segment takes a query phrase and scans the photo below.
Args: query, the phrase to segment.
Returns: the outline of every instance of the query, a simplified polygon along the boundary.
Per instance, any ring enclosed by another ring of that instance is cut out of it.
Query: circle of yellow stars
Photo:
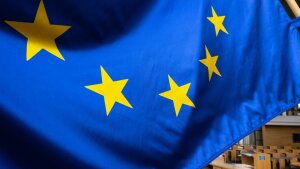
[[[43,0],[41,0],[33,23],[12,21],[4,21],[10,26],[21,34],[27,38],[26,60],[28,61],[38,54],[41,50],[45,50],[61,60],[65,60],[57,46],[55,40],[71,28],[70,26],[58,25],[50,24]],[[106,114],[108,117],[116,102],[130,108],[133,108],[122,92],[129,79],[125,79],[114,81],[102,66],[100,68],[102,80],[102,83],[85,86],[88,89],[104,97],[104,99]],[[183,105],[189,106],[195,108],[195,105],[188,96],[188,93],[191,83],[189,83],[179,86],[169,74],[168,77],[170,90],[161,93],[158,95],[174,102],[173,103],[176,116],[177,118]],[[221,77],[221,74],[217,67],[218,56],[212,56],[208,48],[205,45],[206,58],[199,60],[208,70],[208,78],[210,82],[213,74],[215,74]],[[223,23],[225,19],[225,16],[218,16],[218,15],[213,7],[211,7],[212,12],[212,16],[206,18],[214,25],[216,36],[218,36],[221,31],[227,34],[229,34]]]
[[[106,110],[107,117],[109,115],[112,108],[117,101],[119,103],[130,108],[134,108],[131,105],[122,93],[122,91],[127,83],[128,81],[128,79],[119,80],[114,82],[102,66],[101,67],[101,72],[102,82],[101,84],[97,84],[86,86],[86,88],[90,90],[103,96],[104,96],[104,99]]]
[[[64,60],[64,59],[57,47],[55,40],[57,38],[63,34],[69,29],[70,29],[70,26],[54,25],[50,24],[45,8],[43,1],[41,1],[39,5],[35,19],[33,23],[21,22],[9,21],[5,21],[5,22],[17,31],[28,39],[27,44],[27,52],[26,57],[27,61],[34,57],[37,53],[43,49],[47,51],[60,59]]]
[[[159,94],[161,96],[168,99],[173,101],[174,106],[176,114],[177,118],[178,117],[180,110],[183,104],[195,108],[195,106],[194,104],[187,95],[188,91],[190,87],[191,83],[186,84],[181,86],[178,86],[175,81],[174,81],[170,75],[168,75],[169,82],[170,86],[170,90]]]

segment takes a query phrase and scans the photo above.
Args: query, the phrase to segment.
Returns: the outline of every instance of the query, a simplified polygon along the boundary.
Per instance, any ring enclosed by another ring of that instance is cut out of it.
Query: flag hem
[[[300,27],[300,17],[296,18],[293,20],[292,21],[293,26],[297,29]]]
[[[198,169],[202,169],[215,159],[221,154],[227,150],[235,144],[240,140],[248,135],[252,133],[257,129],[259,128],[273,119],[277,116],[279,115],[286,110],[290,109],[300,104],[300,100],[297,100],[295,103],[289,104],[284,108],[280,109],[280,111],[273,116],[272,116],[261,123],[260,123],[248,132],[245,133],[247,134],[243,134],[236,139],[232,142],[216,153],[204,163],[204,165],[199,167]]]

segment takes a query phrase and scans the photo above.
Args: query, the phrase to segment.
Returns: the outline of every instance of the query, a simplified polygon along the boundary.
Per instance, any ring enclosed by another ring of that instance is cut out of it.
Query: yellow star
[[[122,91],[126,84],[128,80],[128,79],[119,80],[117,81],[113,81],[109,75],[107,73],[101,65],[101,68],[102,84],[97,84],[86,86],[84,86],[88,89],[101,95],[104,96],[104,99],[106,110],[107,117],[109,115],[112,108],[116,102],[117,102],[126,106],[130,108],[133,108],[122,93]]]
[[[205,65],[208,69],[209,80],[210,82],[213,73],[217,74],[218,76],[222,77],[216,65],[218,58],[218,56],[214,56],[212,57],[207,47],[205,45],[206,53],[206,58],[198,61],[202,62],[201,63]]]
[[[44,5],[43,1],[41,1],[39,5],[37,13],[35,19],[33,23],[22,22],[10,21],[5,21],[5,22],[17,31],[28,39],[27,44],[27,49],[26,60],[28,61],[33,57],[40,51],[43,49],[47,51],[57,57],[63,60],[65,60],[64,59],[57,47],[55,40],[57,38],[65,32],[70,28],[70,26],[54,25],[50,24]]]
[[[159,94],[161,96],[168,99],[172,100],[173,102],[176,114],[176,117],[178,117],[180,110],[183,104],[188,105],[186,106],[190,106],[194,108],[195,108],[195,106],[193,102],[191,101],[187,95],[187,93],[191,84],[191,83],[186,84],[182,86],[178,86],[171,77],[169,74],[168,77],[170,86],[170,90]]]
[[[215,11],[213,7],[212,8],[212,15],[214,16],[210,17],[207,17],[208,20],[213,24],[214,24],[216,35],[217,37],[218,35],[220,30],[221,30],[227,34],[229,34],[223,24],[224,20],[225,20],[225,16],[218,16]]]

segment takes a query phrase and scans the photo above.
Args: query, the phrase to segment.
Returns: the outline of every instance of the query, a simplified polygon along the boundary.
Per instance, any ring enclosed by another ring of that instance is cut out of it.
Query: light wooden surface
[[[214,167],[212,168],[229,169],[253,169],[254,167],[249,165],[243,164],[228,164],[223,162],[215,161],[210,164],[210,165]]]
[[[258,154],[254,154],[253,157],[254,161],[254,165],[255,169],[271,169],[271,161],[270,156],[269,154],[259,153]]]
[[[300,162],[291,162],[291,166],[298,167],[300,167]]]
[[[251,149],[250,151],[248,150],[245,150],[241,151],[242,158],[241,156],[241,158],[242,164],[253,165],[254,165],[254,161],[253,157],[254,153]]]
[[[286,147],[289,146],[300,146],[300,143],[294,143],[293,140],[293,133],[300,133],[300,127],[292,126],[264,126],[263,129],[263,142],[264,146],[272,145],[277,146],[285,146],[285,149],[291,149],[291,147]],[[259,147],[261,146],[256,146]]]
[[[210,162],[210,166],[214,167],[212,168],[215,169],[253,169],[253,166],[249,165],[241,164],[232,164],[224,163],[224,159],[221,157],[220,157],[216,159],[211,163]]]
[[[296,0],[286,0],[291,9],[296,17],[300,17],[300,9],[296,2]]]

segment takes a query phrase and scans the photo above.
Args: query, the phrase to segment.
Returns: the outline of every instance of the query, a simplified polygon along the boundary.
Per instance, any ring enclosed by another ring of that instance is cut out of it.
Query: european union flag
[[[278,0],[250,0],[246,1],[234,0],[165,0],[161,1],[151,0],[43,0],[1,0],[0,5],[0,144],[0,168],[103,168],[107,169],[136,168],[201,168],[239,140],[284,111],[300,103],[300,35],[296,28],[300,26],[300,19],[291,20],[286,13]]]

